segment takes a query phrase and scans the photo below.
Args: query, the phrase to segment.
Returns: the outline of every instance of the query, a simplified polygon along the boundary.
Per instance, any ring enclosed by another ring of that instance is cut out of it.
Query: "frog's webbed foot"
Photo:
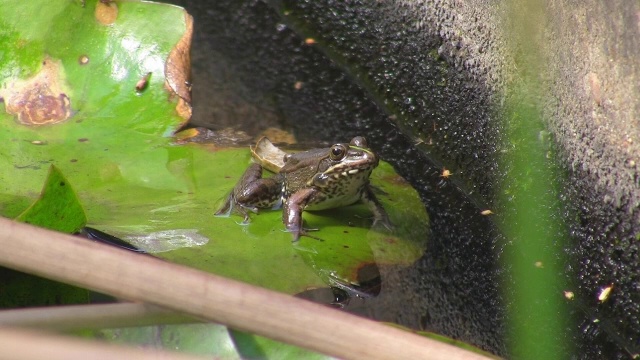
[[[233,212],[238,213],[243,216],[243,220],[241,225],[245,225],[249,224],[250,220],[249,211],[257,213],[259,208],[255,207],[246,206],[237,201],[233,192],[229,194],[223,205],[214,213],[215,216],[222,217],[229,217]]]
[[[368,186],[363,193],[362,197],[362,201],[367,205],[374,216],[374,219],[372,227],[376,228],[380,226],[384,227],[387,231],[392,231],[394,227],[389,218],[387,213],[373,192],[372,188]]]
[[[249,213],[247,209],[255,213],[257,213],[257,209],[255,209],[247,208],[239,204],[236,204],[236,210],[239,214],[243,216],[243,221],[236,224],[243,225],[247,225],[249,224],[251,219],[250,218]]]
[[[388,217],[383,219],[375,217],[374,218],[372,228],[374,228],[378,229],[381,227],[388,231],[393,231],[394,229],[394,225],[389,221]]]
[[[231,214],[233,207],[234,209],[234,205],[235,199],[234,201],[233,193],[232,193],[227,196],[227,197],[225,201],[221,207],[214,213],[215,216],[222,217],[227,217]]]

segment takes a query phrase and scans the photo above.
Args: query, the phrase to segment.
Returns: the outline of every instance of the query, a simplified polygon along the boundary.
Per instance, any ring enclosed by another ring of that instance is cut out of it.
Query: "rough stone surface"
[[[602,288],[612,284],[614,288],[611,300],[599,305],[593,300],[587,312],[590,317],[602,319],[605,323],[598,327],[588,320],[583,320],[581,327],[585,334],[584,346],[591,348],[591,353],[628,358],[624,351],[618,352],[601,344],[597,341],[607,337],[632,355],[640,352],[640,176],[637,163],[640,158],[640,40],[639,26],[640,4],[636,2],[616,1],[598,2],[549,1],[547,11],[551,16],[547,19],[545,39],[549,42],[545,60],[549,67],[549,80],[545,84],[549,94],[544,110],[551,130],[557,138],[563,152],[562,162],[569,175],[566,191],[574,213],[579,214],[579,221],[571,224],[576,246],[568,250],[576,261],[574,273],[580,279],[579,294],[595,300]]]
[[[640,350],[640,230],[638,157],[640,144],[639,95],[640,53],[639,6],[637,2],[547,0],[525,9],[522,2],[469,0],[339,1],[185,1],[181,3],[195,16],[194,60],[194,122],[218,129],[233,125],[254,134],[273,124],[293,130],[299,139],[331,142],[364,133],[373,147],[419,190],[432,221],[432,238],[429,252],[410,269],[387,269],[386,296],[373,311],[377,317],[449,335],[505,356],[504,304],[497,282],[508,269],[499,268],[504,239],[489,218],[478,215],[478,209],[493,208],[497,183],[505,175],[497,160],[504,131],[501,121],[506,89],[525,72],[539,81],[541,113],[557,145],[559,163],[568,176],[559,173],[561,200],[567,204],[563,220],[571,232],[572,244],[566,251],[573,258],[566,275],[576,283],[576,296],[584,301],[571,310],[580,326],[568,332],[567,341],[578,341],[578,358],[626,358]],[[610,299],[602,304],[596,300],[601,287],[614,284]],[[535,52],[538,66],[523,70],[523,57]],[[440,176],[444,166],[457,175],[445,183]]]

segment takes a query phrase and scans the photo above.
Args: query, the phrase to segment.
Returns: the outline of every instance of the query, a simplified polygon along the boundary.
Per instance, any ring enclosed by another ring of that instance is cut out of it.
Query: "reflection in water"
[[[331,263],[326,261],[326,254],[322,254],[322,250],[329,251],[329,249],[325,249],[314,247],[303,247],[298,243],[293,246],[304,260],[307,265],[311,267],[314,271],[329,288],[320,288],[308,289],[296,295],[298,297],[341,308],[345,310],[352,305],[351,300],[356,298],[360,300],[377,296],[380,292],[381,284],[381,277],[377,264],[370,262],[359,264],[352,274],[341,274]]]
[[[308,289],[295,295],[295,297],[312,301],[320,304],[324,304],[341,309],[345,309],[349,306],[352,297],[344,290],[335,288],[311,288],[313,289]]]
[[[144,235],[125,235],[124,240],[149,253],[155,253],[164,252],[180,248],[201,246],[207,244],[210,239],[200,234],[199,234],[197,229],[173,229],[149,233]]]
[[[344,291],[351,296],[357,296],[363,298],[367,298],[377,296],[380,291],[380,275],[376,264],[373,263],[369,264],[364,264],[363,267],[373,269],[377,275],[371,278],[362,279],[358,275],[355,280],[349,280],[338,277],[335,271],[324,269],[315,269],[317,273],[331,288],[340,289]]]
[[[145,251],[138,248],[121,239],[91,227],[85,227],[76,235],[101,243],[121,248],[132,251],[141,253],[145,253]]]
[[[204,245],[209,242],[209,238],[199,234],[197,229],[176,229],[153,232],[142,235],[132,235],[113,230],[109,232],[118,235],[115,236],[96,229],[91,227],[86,227],[77,235],[99,242],[129,250],[141,253],[159,253],[186,247],[195,247]]]

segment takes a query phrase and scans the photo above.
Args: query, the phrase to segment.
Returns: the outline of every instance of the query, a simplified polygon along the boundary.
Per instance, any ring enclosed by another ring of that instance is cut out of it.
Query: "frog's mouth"
[[[347,177],[351,175],[355,175],[361,172],[366,172],[372,170],[377,164],[364,164],[360,166],[336,166],[331,168],[324,172],[324,175],[330,176],[336,179],[342,177]]]
[[[329,168],[322,173],[313,177],[309,183],[317,186],[324,187],[332,183],[338,182],[342,179],[351,179],[362,178],[363,180],[369,176],[371,172],[378,164],[377,158],[371,158],[371,154],[364,155],[372,161],[360,160],[345,164],[341,164],[335,165]]]
[[[351,146],[348,155],[348,161],[342,160],[344,161],[329,168],[322,173],[315,176],[312,180],[313,185],[324,187],[341,179],[355,179],[360,178],[365,182],[371,172],[378,164],[378,159],[376,155],[367,150]]]

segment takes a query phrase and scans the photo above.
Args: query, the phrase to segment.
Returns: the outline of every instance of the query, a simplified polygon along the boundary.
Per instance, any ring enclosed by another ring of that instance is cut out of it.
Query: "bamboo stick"
[[[113,304],[101,304],[46,307],[13,309],[0,311],[0,326],[17,327],[27,327],[42,330],[67,331],[92,329],[117,328],[135,326],[146,326],[164,324],[179,324],[201,322],[192,317],[170,310],[146,303],[117,303]]]
[[[328,308],[314,303],[149,257],[106,246],[75,237],[0,218],[0,265],[109,294],[121,298],[148,302],[232,327],[344,359],[488,359],[483,356],[386,325]]]
[[[0,358],[4,360],[61,360],[80,359],[103,360],[202,360],[203,358],[172,352],[149,349],[144,350],[76,338],[47,334],[30,330],[11,328],[0,328]]]

